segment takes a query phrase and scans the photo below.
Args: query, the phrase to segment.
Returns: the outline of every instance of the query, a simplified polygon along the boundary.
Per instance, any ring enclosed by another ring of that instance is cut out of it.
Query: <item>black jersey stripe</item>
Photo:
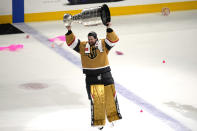
[[[79,53],[80,51],[80,47],[79,49],[80,44],[80,40],[78,38],[78,42],[75,48],[74,49],[75,51]]]

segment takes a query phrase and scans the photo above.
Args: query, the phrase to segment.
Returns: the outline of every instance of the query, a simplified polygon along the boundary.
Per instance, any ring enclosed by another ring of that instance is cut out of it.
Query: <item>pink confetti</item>
[[[140,110],[140,112],[143,112],[143,110]]]
[[[55,48],[55,44],[53,42],[51,45],[52,48]]]
[[[116,51],[116,54],[119,55],[123,55],[123,52],[119,51]]]
[[[65,35],[61,36],[58,36],[54,38],[49,39],[49,41],[53,42],[58,41],[66,41],[65,36]]]
[[[26,39],[29,39],[31,37],[28,35],[26,35]]]
[[[11,45],[6,47],[0,47],[0,51],[8,49],[10,51],[15,51],[21,48],[23,48],[23,45],[19,44],[16,45],[14,44]]]
[[[7,47],[0,47],[0,51],[3,50],[7,49]]]

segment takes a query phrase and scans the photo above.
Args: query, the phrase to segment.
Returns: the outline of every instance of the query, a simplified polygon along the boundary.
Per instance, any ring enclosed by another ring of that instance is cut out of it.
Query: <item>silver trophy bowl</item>
[[[83,9],[82,12],[73,16],[70,14],[64,14],[63,21],[65,26],[69,26],[74,22],[82,24],[86,26],[90,26],[102,24],[107,25],[107,23],[111,21],[111,18],[110,11],[107,5],[105,4],[101,5],[103,6],[89,8],[87,9]]]

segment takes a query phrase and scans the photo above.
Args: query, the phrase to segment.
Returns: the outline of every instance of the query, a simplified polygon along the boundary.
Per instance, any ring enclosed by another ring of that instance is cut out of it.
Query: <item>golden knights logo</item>
[[[97,55],[97,51],[96,53],[97,47],[93,46],[91,46],[90,49],[90,53],[87,54],[90,59],[94,59]]]

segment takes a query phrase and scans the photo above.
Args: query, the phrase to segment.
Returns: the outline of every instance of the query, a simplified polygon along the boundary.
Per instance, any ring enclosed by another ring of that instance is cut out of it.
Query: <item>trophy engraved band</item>
[[[65,26],[70,26],[72,22],[74,22],[82,24],[86,26],[90,26],[97,25],[103,23],[104,25],[108,25],[106,24],[111,21],[111,18],[110,11],[107,5],[105,4],[101,5],[103,6],[96,7],[85,9],[82,10],[82,12],[73,16],[70,14],[64,14],[63,21]]]

